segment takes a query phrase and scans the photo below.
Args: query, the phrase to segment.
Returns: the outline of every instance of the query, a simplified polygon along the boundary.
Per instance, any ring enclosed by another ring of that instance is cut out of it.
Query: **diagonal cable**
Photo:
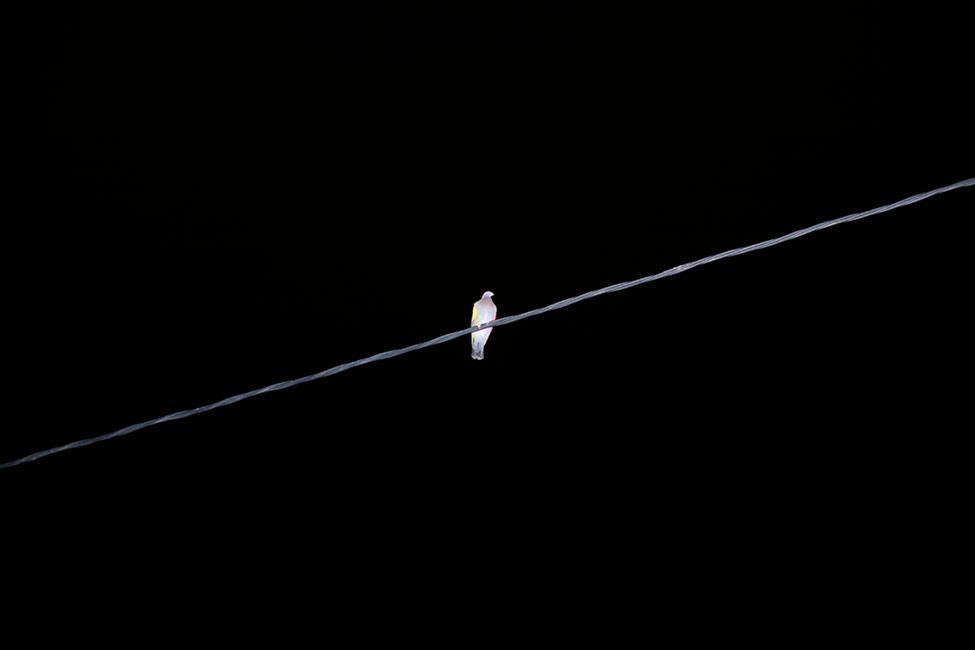
[[[1,470],[40,459],[53,454],[98,443],[156,425],[185,418],[227,406],[263,394],[281,390],[340,373],[355,367],[395,357],[450,341],[486,327],[498,327],[560,309],[599,296],[624,290],[684,272],[699,266],[773,246],[834,226],[854,221],[909,205],[949,191],[975,185],[974,177],[956,183],[911,196],[890,204],[826,221],[771,239],[729,250],[674,267],[656,274],[594,290],[539,308],[518,314],[501,318],[484,325],[469,328],[442,335],[424,342],[384,352],[336,366],[307,376],[284,381],[236,395],[202,406],[171,413],[164,416],[127,426],[112,432],[47,449],[1,464]]]

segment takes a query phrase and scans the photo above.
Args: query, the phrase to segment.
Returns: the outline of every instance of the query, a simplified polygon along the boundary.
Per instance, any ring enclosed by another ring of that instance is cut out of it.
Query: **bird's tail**
[[[472,343],[472,353],[471,355],[472,359],[480,360],[484,359],[484,345],[483,341],[473,340]]]

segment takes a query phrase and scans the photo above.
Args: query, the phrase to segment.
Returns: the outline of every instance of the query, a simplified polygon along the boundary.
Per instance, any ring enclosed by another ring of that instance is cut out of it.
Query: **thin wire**
[[[699,266],[773,246],[834,226],[854,221],[909,205],[949,191],[975,185],[975,178],[970,178],[959,182],[915,195],[887,205],[823,222],[771,239],[726,251],[674,267],[659,273],[627,282],[619,283],[556,302],[547,306],[495,320],[483,325],[448,333],[421,343],[380,353],[361,359],[336,366],[308,376],[284,381],[229,397],[207,405],[175,412],[164,416],[125,427],[109,433],[36,452],[24,457],[1,464],[0,469],[9,468],[72,449],[83,447],[125,435],[156,425],[185,418],[227,406],[263,394],[281,390],[340,373],[355,367],[395,357],[450,341],[487,327],[499,327],[556,310],[599,296],[624,290],[684,272]]]

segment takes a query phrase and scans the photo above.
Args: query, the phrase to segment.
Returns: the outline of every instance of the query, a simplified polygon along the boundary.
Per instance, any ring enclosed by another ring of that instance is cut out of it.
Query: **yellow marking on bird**
[[[477,318],[477,311],[476,306],[474,306],[472,311],[471,324],[474,325]]]

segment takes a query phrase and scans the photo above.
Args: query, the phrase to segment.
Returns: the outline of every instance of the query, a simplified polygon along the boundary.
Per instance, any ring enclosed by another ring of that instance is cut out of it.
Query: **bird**
[[[472,312],[471,325],[476,326],[495,320],[497,312],[496,307],[492,299],[494,293],[490,291],[485,291],[480,300],[474,303]],[[475,332],[471,333],[472,354],[471,355],[473,359],[480,360],[484,359],[484,348],[493,328],[486,328]]]

